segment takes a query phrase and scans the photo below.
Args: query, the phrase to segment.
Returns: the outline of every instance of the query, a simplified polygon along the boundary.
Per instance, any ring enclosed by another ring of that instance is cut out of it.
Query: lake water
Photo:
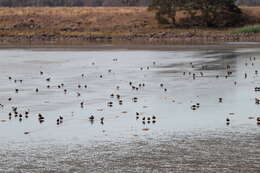
[[[0,172],[122,172],[260,172],[260,127],[255,119],[260,116],[260,105],[256,104],[255,99],[260,99],[260,92],[255,92],[255,87],[260,87],[260,49],[244,49],[240,48],[227,50],[200,50],[188,51],[180,50],[176,51],[162,50],[127,50],[123,49],[103,50],[56,50],[4,49],[0,50],[0,102],[3,106],[0,110]],[[44,117],[44,121],[40,123],[38,117],[39,113]],[[56,124],[59,116],[63,117],[62,123]],[[18,116],[12,111],[12,107],[17,107]],[[91,115],[95,117],[93,122],[88,119]],[[198,105],[193,111],[192,105]],[[30,113],[25,118],[25,111]],[[112,101],[112,106],[107,105]],[[15,88],[19,90],[16,94]],[[103,117],[104,121],[99,120]]]

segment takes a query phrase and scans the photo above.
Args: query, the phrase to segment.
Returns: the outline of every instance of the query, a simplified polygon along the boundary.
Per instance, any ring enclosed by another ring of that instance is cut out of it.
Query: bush
[[[163,18],[168,20],[168,22],[175,26],[177,25],[186,26],[196,26],[217,27],[221,27],[232,26],[240,24],[242,17],[242,13],[240,9],[235,5],[236,0],[151,0],[151,3],[149,9],[156,11],[156,17],[159,23],[161,23],[159,19]],[[183,19],[177,24],[176,19],[176,15],[178,11],[182,11],[188,16]]]
[[[231,33],[233,33],[233,34],[248,33],[260,33],[260,25],[250,25],[252,26],[247,26],[237,29]]]

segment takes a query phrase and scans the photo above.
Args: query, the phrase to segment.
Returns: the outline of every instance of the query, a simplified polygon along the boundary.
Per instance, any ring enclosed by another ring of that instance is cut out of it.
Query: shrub
[[[231,33],[233,33],[233,34],[248,33],[260,33],[260,25],[250,25],[252,26],[247,26],[237,29]]]
[[[169,20],[167,21],[173,25],[177,25],[176,20],[176,12],[181,11],[188,15],[183,19],[179,23],[179,25],[186,26],[194,26],[219,27],[232,26],[240,24],[242,17],[242,13],[240,9],[235,5],[236,0],[151,0],[151,3],[149,9],[156,11],[156,18],[160,24],[160,21],[158,15]]]

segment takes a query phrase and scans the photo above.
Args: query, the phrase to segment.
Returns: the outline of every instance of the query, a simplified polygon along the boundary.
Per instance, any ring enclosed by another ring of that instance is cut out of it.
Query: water
[[[255,87],[260,87],[260,53],[260,49],[204,50],[191,51],[141,50],[122,50],[71,51],[27,50],[11,50],[0,50],[0,103],[4,105],[0,112],[0,172],[260,172],[260,152],[260,130],[256,120],[259,115],[259,105],[255,105],[255,98],[260,98],[260,93],[254,91]],[[18,112],[23,114],[22,122],[12,114],[10,120],[8,115],[12,106],[18,106]],[[63,123],[57,126],[56,121],[59,116],[63,116]],[[38,113],[43,115],[45,119],[43,123],[38,122]],[[133,90],[129,83],[136,87],[140,84],[146,84],[137,90]],[[197,103],[201,104],[198,109],[192,111],[191,106]],[[28,119],[23,116],[26,110],[30,111]],[[117,93],[121,96],[122,106],[116,97]],[[91,115],[95,116],[94,122],[88,121]],[[107,102],[113,102],[113,107],[108,107]],[[156,115],[155,121],[147,120]],[[61,83],[65,84],[63,88],[57,88]],[[226,118],[230,119],[231,124],[227,125]],[[80,107],[80,102],[84,102],[84,108]],[[137,102],[132,101],[134,97],[138,97]],[[104,116],[104,124],[99,120]],[[230,70],[232,75],[225,77]],[[220,98],[224,99],[222,103],[218,103]],[[23,81],[14,83],[14,79]],[[136,120],[136,112],[140,114]],[[10,75],[13,80],[7,80]],[[65,95],[63,89],[68,89]],[[13,101],[7,101],[10,96]],[[193,73],[197,75],[193,80]],[[109,97],[113,93],[115,98]],[[226,69],[229,64],[231,69]],[[254,74],[257,69],[259,74]],[[50,82],[45,80],[50,77]],[[34,92],[37,87],[39,92]],[[19,92],[15,93],[17,87]]]

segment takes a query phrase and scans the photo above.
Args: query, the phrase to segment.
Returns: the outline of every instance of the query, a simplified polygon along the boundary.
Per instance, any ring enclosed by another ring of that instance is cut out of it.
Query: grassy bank
[[[57,41],[76,40],[88,41],[95,40],[146,40],[150,41],[155,40],[180,41],[193,39],[210,40],[236,40],[244,37],[235,35],[248,32],[233,32],[236,28],[221,29],[195,28],[188,29],[178,28],[168,28],[158,25],[154,18],[154,14],[143,7],[95,7],[72,7],[74,8],[58,7],[53,8],[49,7],[35,8],[29,7],[31,8],[0,8],[0,41],[4,42],[13,41],[19,41],[28,40],[32,41],[37,40]],[[260,7],[242,7],[243,12],[249,16],[249,23],[260,23]],[[183,16],[179,15],[179,19]],[[247,35],[245,39],[250,36]]]
[[[250,33],[260,33],[260,25],[251,25],[247,26],[240,28],[237,29],[232,32],[233,34],[237,34]]]

